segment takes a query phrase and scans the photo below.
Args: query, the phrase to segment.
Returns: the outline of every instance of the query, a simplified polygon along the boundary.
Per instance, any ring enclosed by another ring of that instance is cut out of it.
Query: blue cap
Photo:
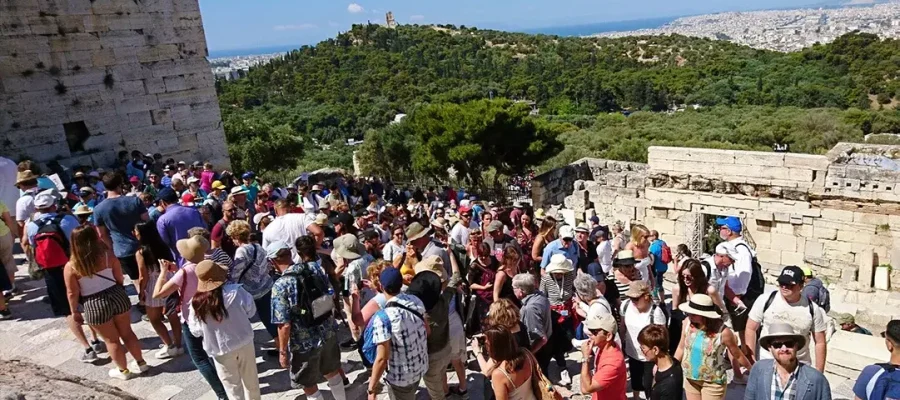
[[[174,204],[178,202],[178,196],[176,192],[172,189],[167,187],[159,191],[157,195],[157,199],[165,202],[169,204]]]
[[[399,293],[403,283],[403,278],[399,269],[392,267],[387,267],[379,275],[381,285],[384,290],[390,294],[394,294]]]
[[[590,219],[591,222],[597,224],[599,223],[599,218],[596,216],[592,216]]]
[[[242,175],[242,179],[251,179],[255,177],[255,174],[251,171],[249,172],[247,172]]]
[[[735,233],[739,234],[742,230],[742,224],[739,218],[735,217],[720,217],[716,219],[716,224],[720,226],[724,226]]]
[[[591,276],[598,282],[604,282],[608,276],[603,271],[602,266],[598,263],[595,262],[590,264],[586,267],[587,273]]]
[[[291,249],[291,246],[285,242],[281,241],[276,241],[271,243],[265,248],[267,255],[267,259],[273,259],[277,258],[280,252],[285,249]]]

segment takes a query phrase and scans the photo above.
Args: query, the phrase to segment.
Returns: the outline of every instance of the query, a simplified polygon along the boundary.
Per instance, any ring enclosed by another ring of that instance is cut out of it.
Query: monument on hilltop
[[[56,160],[64,164],[106,166],[115,159],[117,152],[137,150],[185,160],[209,160],[218,166],[227,166],[229,162],[213,75],[206,59],[207,49],[198,0],[117,1],[113,0],[5,0],[0,8],[3,18],[0,23],[0,154],[15,160],[26,157],[41,162]]]

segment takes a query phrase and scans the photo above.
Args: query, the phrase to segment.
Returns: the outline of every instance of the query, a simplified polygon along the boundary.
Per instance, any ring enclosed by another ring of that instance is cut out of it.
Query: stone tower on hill
[[[180,160],[208,160],[218,167],[229,164],[221,118],[212,75],[207,59],[207,49],[198,0],[1,0],[0,5],[0,84],[0,154],[15,160],[26,157],[42,162],[57,160],[63,163],[107,167],[121,150],[160,154]]]

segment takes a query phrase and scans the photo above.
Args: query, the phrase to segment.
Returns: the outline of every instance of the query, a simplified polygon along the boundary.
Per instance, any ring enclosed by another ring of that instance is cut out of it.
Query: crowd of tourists
[[[109,377],[129,380],[149,370],[129,317],[133,306],[150,322],[163,344],[153,356],[162,360],[187,354],[219,399],[259,399],[261,393],[255,357],[260,351],[289,371],[290,383],[311,399],[323,399],[317,384],[325,381],[334,399],[347,399],[347,380],[340,353],[356,350],[371,375],[365,387],[370,400],[385,389],[392,399],[414,399],[421,381],[432,399],[469,398],[466,364],[473,359],[487,380],[484,397],[503,399],[559,399],[557,388],[572,386],[572,374],[580,374],[579,390],[595,399],[623,399],[633,396],[649,399],[723,399],[730,382],[747,385],[747,399],[831,399],[831,389],[824,377],[827,292],[809,270],[787,265],[777,278],[778,290],[767,294],[755,251],[743,240],[741,219],[727,216],[716,220],[721,240],[711,255],[694,257],[684,244],[672,249],[649,227],[593,218],[573,226],[528,205],[486,201],[450,188],[406,191],[375,179],[336,179],[331,182],[265,183],[252,173],[216,172],[209,163],[183,163],[134,152],[109,171],[57,167],[52,180],[28,160],[17,165],[15,216],[0,201],[0,260],[8,272],[0,282],[7,296],[0,296],[0,316],[13,317],[3,300],[16,294],[13,238],[20,239],[32,278],[44,278],[51,312],[62,317],[84,350],[80,360],[93,363],[105,351],[114,362]],[[857,385],[857,397],[868,400],[894,373],[892,367],[866,369]],[[900,323],[893,321],[884,333],[893,362],[900,362]],[[260,320],[273,341],[268,350],[256,347],[251,321]],[[663,274],[672,271],[678,281],[669,306],[663,286]],[[123,286],[133,284],[139,301],[133,305]],[[338,343],[338,329],[346,329],[351,339]],[[459,384],[448,385],[447,371],[457,374]],[[580,367],[568,360],[573,351],[580,356]]]

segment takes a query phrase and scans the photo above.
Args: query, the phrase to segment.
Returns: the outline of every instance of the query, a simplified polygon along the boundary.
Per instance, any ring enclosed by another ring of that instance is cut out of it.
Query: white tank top
[[[108,257],[106,260],[107,268],[90,277],[81,277],[78,279],[80,288],[81,296],[89,296],[98,293],[111,287],[117,284],[113,275],[112,269],[108,267]]]

